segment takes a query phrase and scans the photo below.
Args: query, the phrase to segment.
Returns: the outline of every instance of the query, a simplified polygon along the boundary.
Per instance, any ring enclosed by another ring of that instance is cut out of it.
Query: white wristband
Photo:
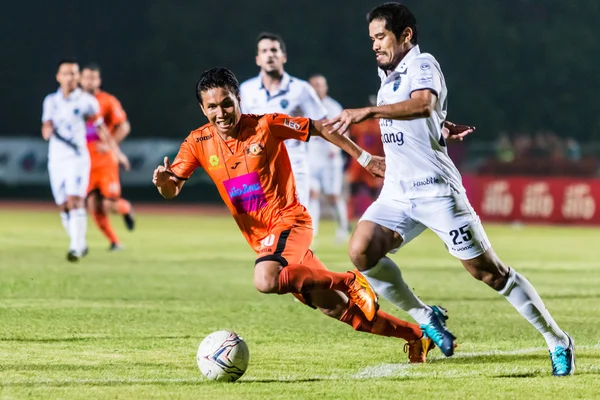
[[[357,161],[362,167],[366,167],[370,162],[372,158],[372,155],[366,151],[363,150],[363,151],[357,160]]]

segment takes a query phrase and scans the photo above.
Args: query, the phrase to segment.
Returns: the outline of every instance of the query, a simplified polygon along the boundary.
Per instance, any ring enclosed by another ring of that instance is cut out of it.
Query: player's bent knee
[[[279,290],[279,276],[282,266],[278,262],[272,261],[264,261],[256,264],[254,272],[254,285],[257,290],[262,293],[277,293]]]
[[[347,305],[340,305],[334,308],[325,309],[321,308],[319,310],[325,315],[332,318],[339,320],[347,309],[348,309]]]

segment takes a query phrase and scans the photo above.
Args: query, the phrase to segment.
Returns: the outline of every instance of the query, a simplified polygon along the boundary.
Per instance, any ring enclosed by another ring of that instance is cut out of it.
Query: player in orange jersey
[[[197,100],[209,123],[192,132],[184,141],[172,165],[165,156],[164,164],[154,170],[153,181],[164,198],[171,199],[179,194],[185,181],[196,168],[202,167],[215,183],[222,198],[232,214],[244,236],[257,255],[254,271],[254,286],[262,293],[291,293],[306,304],[319,309],[327,315],[350,325],[356,330],[406,339],[410,362],[424,362],[432,343],[415,324],[408,323],[379,310],[375,294],[362,276],[356,271],[341,273],[329,271],[309,248],[312,238],[312,222],[306,209],[299,203],[290,162],[283,140],[290,139],[308,141],[311,135],[322,137],[343,149],[356,159],[362,154],[362,149],[345,136],[338,134],[332,135],[318,122],[302,117],[292,117],[282,114],[250,115],[240,113],[239,84],[232,72],[224,68],[216,68],[204,72],[196,87]],[[385,165],[383,158],[374,156],[369,160],[361,160],[365,168],[379,177],[384,173]]]
[[[123,154],[110,151],[98,140],[97,132],[93,125],[87,125],[88,148],[91,160],[90,180],[88,190],[88,208],[97,226],[110,242],[110,251],[121,250],[119,240],[111,225],[107,215],[110,212],[122,215],[128,229],[133,231],[135,222],[133,218],[131,203],[121,197],[121,188],[119,176],[119,164],[124,165],[125,169],[129,170],[129,162]],[[100,67],[95,64],[90,64],[83,68],[80,82],[83,90],[95,96],[100,106],[100,114],[104,119],[105,123],[117,145],[130,133],[130,125],[127,116],[120,103],[114,96],[100,89],[101,83]]]

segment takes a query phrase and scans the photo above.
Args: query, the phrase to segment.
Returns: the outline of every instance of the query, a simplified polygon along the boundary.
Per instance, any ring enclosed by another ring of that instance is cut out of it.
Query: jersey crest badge
[[[282,99],[280,102],[280,106],[284,109],[286,109],[289,105],[289,101],[286,99]]]
[[[393,84],[393,90],[394,92],[397,91],[401,83],[401,75],[397,75]]]
[[[260,155],[264,149],[264,147],[259,143],[253,143],[248,146],[246,153],[249,157],[250,156],[256,157]]]

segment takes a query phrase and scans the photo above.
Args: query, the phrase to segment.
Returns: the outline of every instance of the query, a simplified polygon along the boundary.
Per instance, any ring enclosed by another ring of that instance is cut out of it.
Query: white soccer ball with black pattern
[[[197,354],[197,363],[201,372],[207,379],[216,381],[233,382],[239,379],[245,372],[248,366],[249,360],[249,351],[247,346],[243,339],[233,332],[222,330],[210,334],[200,343]]]

